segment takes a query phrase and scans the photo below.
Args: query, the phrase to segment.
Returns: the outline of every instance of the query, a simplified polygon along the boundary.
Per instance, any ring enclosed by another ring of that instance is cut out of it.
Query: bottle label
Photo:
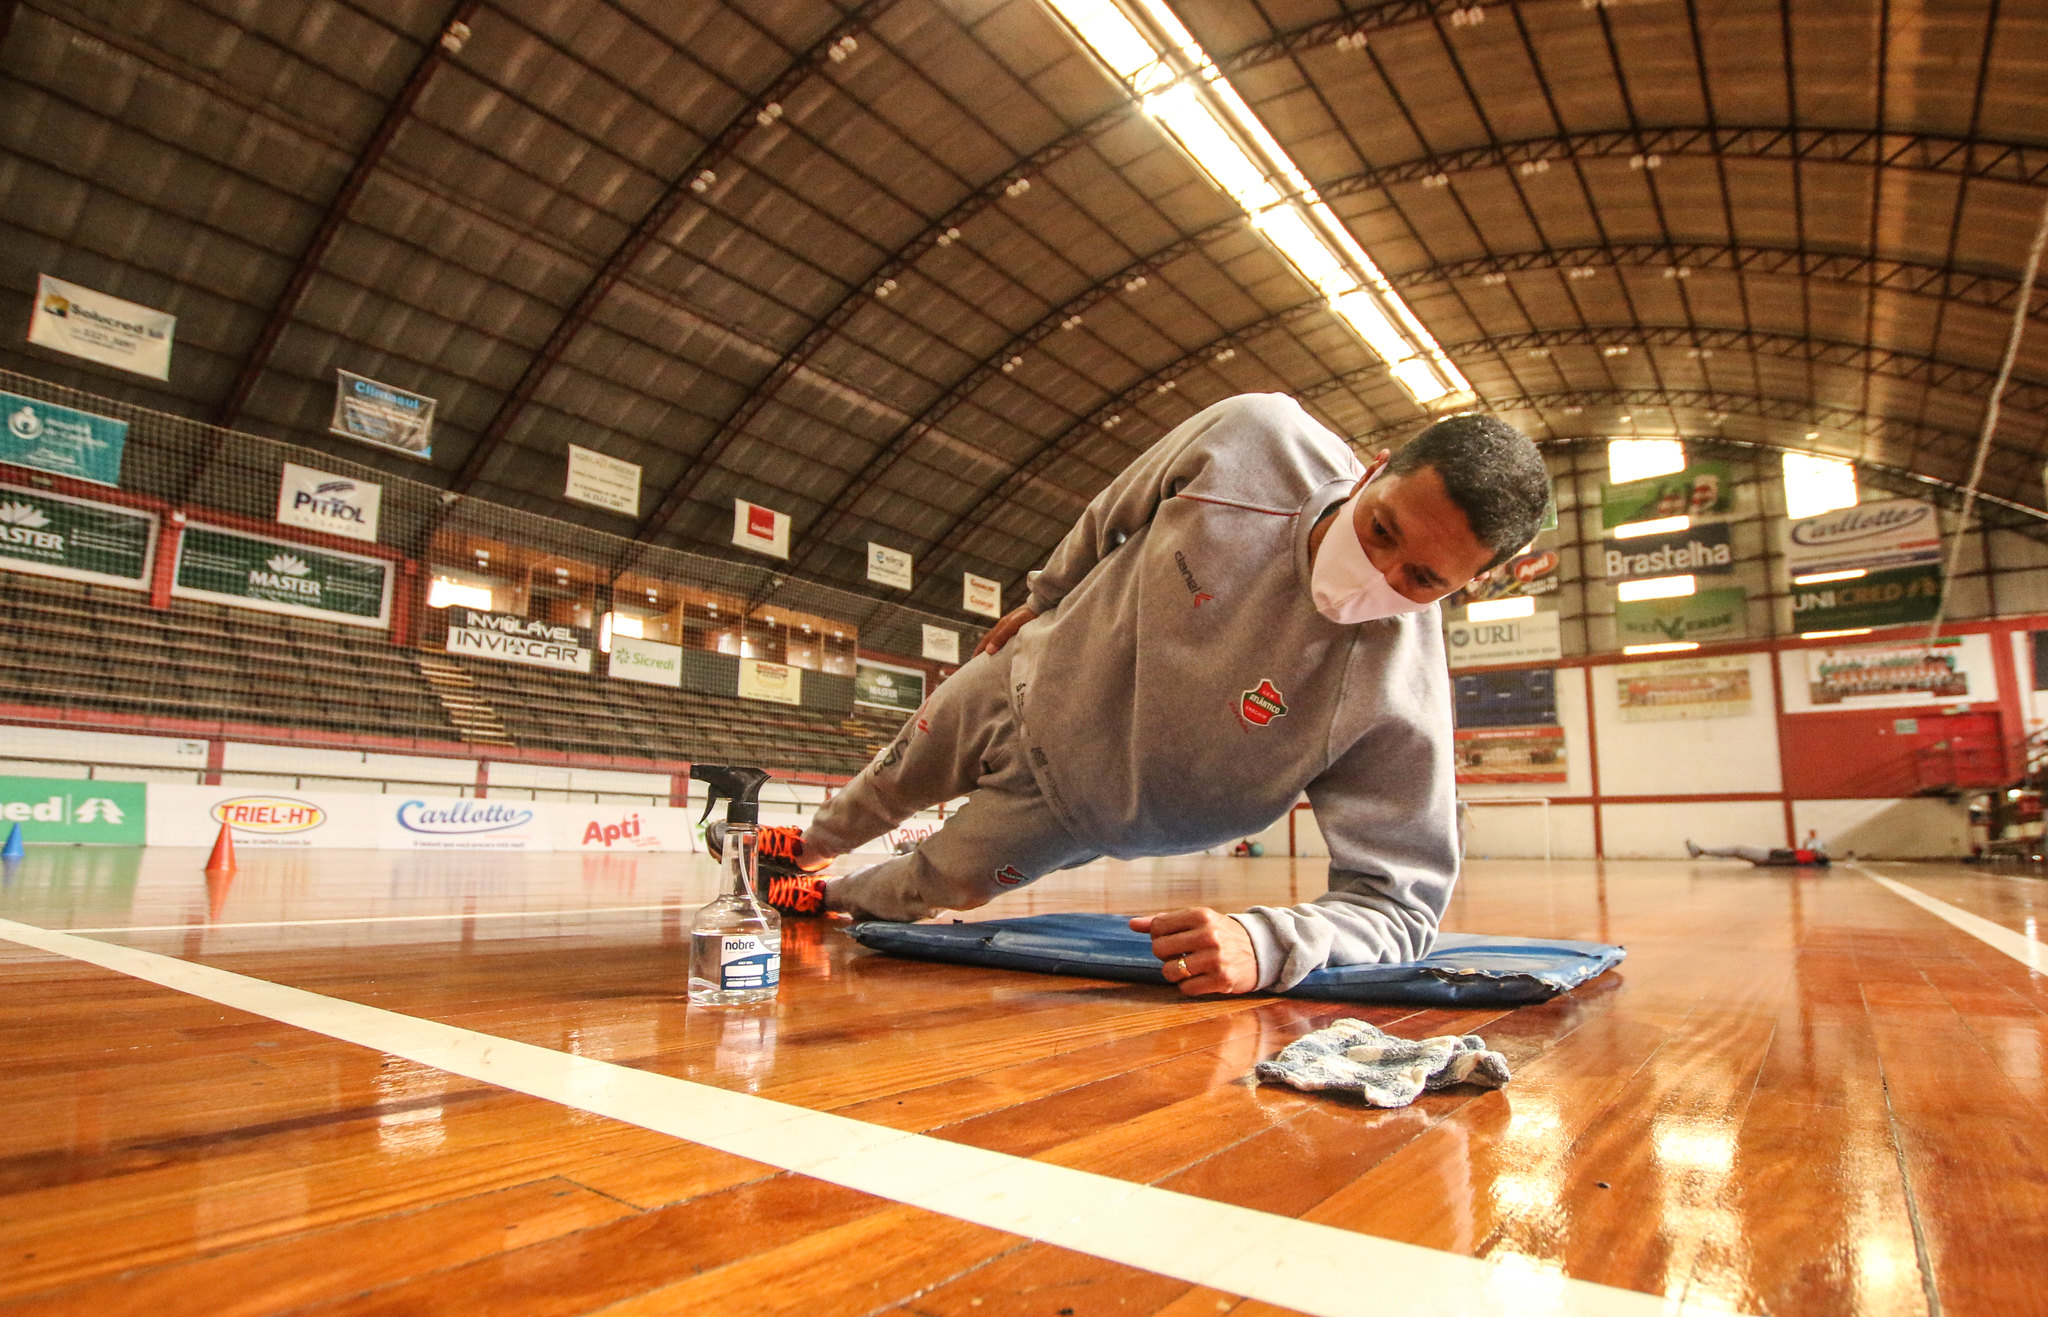
[[[773,987],[779,983],[779,957],[760,936],[751,934],[727,934],[720,938],[720,966],[721,988],[727,991]]]

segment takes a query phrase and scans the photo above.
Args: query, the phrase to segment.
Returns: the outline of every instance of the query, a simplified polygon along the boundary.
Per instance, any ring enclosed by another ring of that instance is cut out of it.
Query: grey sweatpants
[[[889,831],[919,811],[967,794],[967,801],[913,851],[826,884],[828,909],[901,923],[930,917],[940,909],[968,910],[1056,870],[1084,863],[1097,856],[1073,837],[1046,806],[1022,752],[1008,696],[1009,656],[977,655],[938,688],[884,750],[817,812],[805,833],[807,846],[838,855]]]

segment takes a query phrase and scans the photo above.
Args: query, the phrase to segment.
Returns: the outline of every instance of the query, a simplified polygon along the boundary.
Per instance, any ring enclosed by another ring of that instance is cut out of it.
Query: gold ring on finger
[[[1184,954],[1176,959],[1183,980],[1193,977],[1192,973]]]

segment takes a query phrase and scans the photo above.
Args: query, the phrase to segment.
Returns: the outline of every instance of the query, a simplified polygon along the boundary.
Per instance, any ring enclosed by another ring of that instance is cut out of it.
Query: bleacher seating
[[[391,646],[382,632],[179,598],[169,611],[153,610],[138,593],[0,570],[0,702],[69,710],[151,714],[203,723],[254,723],[457,746],[465,739],[420,667],[421,652]],[[663,760],[723,760],[841,776],[856,772],[894,733],[901,718],[864,709],[850,717],[435,653],[442,664],[460,666],[516,747]]]

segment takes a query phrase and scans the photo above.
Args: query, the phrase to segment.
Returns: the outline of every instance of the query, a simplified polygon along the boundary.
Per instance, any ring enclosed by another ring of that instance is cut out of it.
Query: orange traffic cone
[[[205,872],[211,874],[232,875],[237,869],[231,829],[230,825],[223,823],[210,856],[205,866]]]
[[[222,870],[208,869],[204,875],[208,894],[209,922],[219,923],[225,908],[234,877],[233,869]]]

